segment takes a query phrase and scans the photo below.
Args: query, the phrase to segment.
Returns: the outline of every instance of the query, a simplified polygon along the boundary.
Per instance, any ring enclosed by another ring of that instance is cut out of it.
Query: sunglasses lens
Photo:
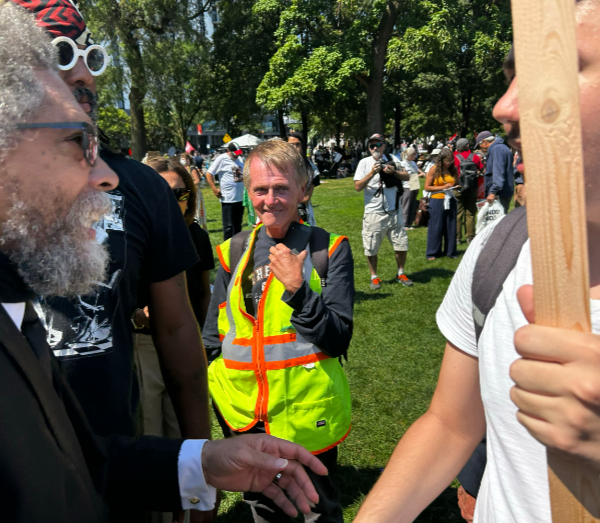
[[[57,48],[58,56],[58,62],[60,66],[64,67],[68,65],[73,61],[74,55],[74,49],[68,42],[62,41],[57,43],[55,47]]]
[[[101,70],[104,65],[105,59],[104,53],[98,48],[94,48],[88,53],[86,61],[87,65],[91,72],[97,72]]]
[[[189,200],[190,192],[188,189],[173,189],[173,192],[175,196],[179,202],[184,202]]]

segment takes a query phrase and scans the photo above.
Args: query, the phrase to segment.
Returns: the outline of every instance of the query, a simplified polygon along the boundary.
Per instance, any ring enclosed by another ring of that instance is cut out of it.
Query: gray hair
[[[405,158],[407,158],[413,154],[417,153],[416,149],[414,147],[410,147],[406,149],[405,154]]]
[[[36,70],[57,70],[55,51],[49,37],[43,29],[37,26],[33,14],[12,2],[0,0],[0,163],[8,151],[17,145],[20,133],[17,131],[16,124],[33,122],[40,109],[45,97],[45,87],[36,75]]]
[[[300,187],[304,186],[308,183],[309,177],[305,160],[295,147],[288,143],[280,139],[276,140],[271,139],[260,144],[252,150],[245,162],[243,176],[245,186],[247,190],[250,186],[251,170],[251,164],[254,159],[258,159],[271,168],[275,167],[282,172],[286,174],[292,174],[296,184]]]

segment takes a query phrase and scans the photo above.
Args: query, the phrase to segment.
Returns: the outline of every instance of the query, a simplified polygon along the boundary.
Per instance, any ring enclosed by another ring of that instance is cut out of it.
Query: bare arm
[[[381,171],[381,164],[374,164],[373,167],[369,173],[361,179],[354,182],[356,190],[360,192],[366,187],[369,182],[375,175]]]
[[[447,343],[437,387],[428,411],[412,425],[397,446],[380,479],[368,496],[354,523],[399,523],[412,522],[453,480],[467,461],[485,433],[485,417],[479,387],[478,360]]]
[[[221,191],[216,187],[212,173],[208,172],[207,171],[206,176],[207,181],[213,192],[217,198],[221,198]]]
[[[201,295],[199,299],[200,311],[199,310],[200,316],[198,319],[202,329],[204,325],[206,320],[208,310],[210,303],[211,298],[210,285],[210,271],[206,270],[201,272]]]
[[[190,438],[210,439],[211,432],[210,427],[206,356],[196,321],[188,298],[185,272],[165,281],[150,284],[149,315],[151,319],[151,330],[167,388],[175,409],[183,437]]]
[[[199,171],[196,167],[192,167],[191,169],[190,167],[190,173],[193,179],[195,184],[197,185],[200,183],[201,177]]]

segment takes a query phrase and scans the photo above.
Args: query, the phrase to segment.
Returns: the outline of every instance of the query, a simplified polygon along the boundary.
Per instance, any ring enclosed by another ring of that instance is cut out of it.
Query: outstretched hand
[[[310,512],[310,503],[316,504],[320,498],[302,465],[307,466],[318,475],[327,475],[327,470],[320,460],[302,447],[296,444],[267,435],[250,435],[238,436],[223,440],[207,441],[204,445],[202,453],[202,465],[207,483],[219,489],[234,491],[246,491],[259,492],[273,500],[285,513],[293,517],[298,514],[295,507],[285,493],[292,499],[300,511],[306,514]],[[274,484],[274,480],[280,472],[281,476]]]
[[[571,455],[600,470],[600,335],[535,325],[533,287],[527,284],[518,290],[517,296],[525,317],[530,324],[519,329],[515,334],[515,347],[521,358],[512,363],[510,375],[516,385],[511,389],[511,399],[518,408],[517,418],[532,436],[551,449]]]

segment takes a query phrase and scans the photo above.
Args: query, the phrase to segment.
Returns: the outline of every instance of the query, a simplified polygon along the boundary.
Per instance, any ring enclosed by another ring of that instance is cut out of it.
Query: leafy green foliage
[[[487,128],[491,130],[498,129],[498,123],[494,121],[491,114],[494,103],[500,97],[504,87],[501,69],[502,62],[511,45],[511,29],[510,6],[508,0],[489,1],[481,0],[421,0],[414,14],[400,21],[403,27],[391,41],[388,50],[388,67],[392,84],[409,81],[411,93],[405,100],[403,111],[407,118],[402,124],[406,134],[421,135],[459,132],[464,137]],[[437,130],[432,128],[432,123],[437,126]]]

